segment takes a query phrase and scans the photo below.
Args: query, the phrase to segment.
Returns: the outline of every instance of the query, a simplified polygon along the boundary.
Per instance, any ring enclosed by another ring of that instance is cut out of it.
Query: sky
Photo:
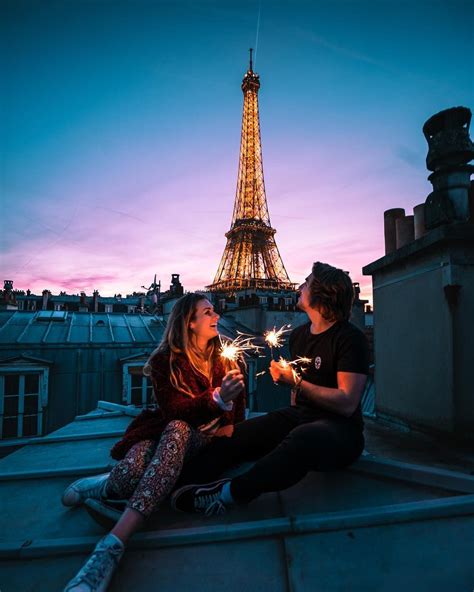
[[[474,107],[472,32],[474,28],[474,4],[469,1],[326,0],[277,2],[268,0],[227,1],[3,0],[1,7],[1,65],[0,278],[13,280],[15,289],[73,293],[99,291],[101,295],[125,294],[149,285],[155,274],[167,290],[172,273],[179,273],[186,290],[201,289],[213,280],[226,243],[224,234],[230,229],[236,186],[243,98],[240,84],[248,65],[248,47],[255,47],[254,69],[260,76],[259,100],[265,182],[271,223],[277,231],[275,239],[291,280],[300,284],[318,259],[344,269],[361,285],[363,298],[371,299],[371,278],[362,275],[362,267],[384,255],[383,211],[402,206],[408,215],[432,191],[425,163],[427,145],[422,133],[423,123],[436,112],[456,105]]]

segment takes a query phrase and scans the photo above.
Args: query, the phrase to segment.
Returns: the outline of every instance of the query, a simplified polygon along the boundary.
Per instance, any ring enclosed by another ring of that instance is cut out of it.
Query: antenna
[[[249,49],[250,55],[250,65],[249,70],[252,71],[253,71],[252,56],[253,49],[251,48]]]

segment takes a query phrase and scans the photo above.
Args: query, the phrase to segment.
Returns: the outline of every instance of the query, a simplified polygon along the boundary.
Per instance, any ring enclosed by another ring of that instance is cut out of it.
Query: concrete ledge
[[[78,477],[97,474],[110,471],[114,464],[77,467],[68,467],[57,469],[46,469],[34,471],[20,471],[16,472],[12,471],[0,473],[0,482],[14,480],[37,479],[51,478],[66,476]]]
[[[402,260],[426,250],[435,248],[444,243],[451,242],[466,243],[471,244],[474,240],[474,225],[462,222],[441,226],[431,230],[421,237],[365,266],[362,269],[363,275],[371,275]]]
[[[373,456],[365,453],[359,460],[348,468],[348,470],[359,473],[372,474],[377,476],[386,477],[429,486],[465,494],[474,493],[474,477],[469,475],[458,472],[428,467],[421,465],[411,464]]]
[[[101,432],[78,434],[50,436],[43,438],[36,438],[29,441],[28,444],[36,445],[41,444],[46,444],[64,442],[71,441],[90,440],[121,437],[126,429],[124,429],[105,432]]]
[[[146,549],[221,542],[248,539],[288,536],[318,532],[325,532],[374,526],[389,525],[408,522],[448,518],[474,514],[474,494],[434,500],[391,505],[325,514],[314,514],[240,523],[189,528],[137,534],[129,545],[130,549]],[[24,559],[91,552],[97,541],[97,537],[75,537],[56,539],[39,539],[35,541],[14,541],[0,545],[0,559]]]
[[[0,447],[22,447],[28,445],[33,445],[46,444],[70,441],[84,440],[108,438],[116,438],[122,436],[126,428],[107,432],[105,432],[78,434],[66,435],[68,434],[53,436],[55,435],[30,438],[18,440],[5,440],[0,442]]]
[[[122,411],[116,410],[118,411],[107,411],[103,413],[97,412],[91,412],[88,414],[83,415],[79,415],[74,418],[74,421],[85,421],[99,419],[107,419],[113,417],[118,417],[123,415]]]

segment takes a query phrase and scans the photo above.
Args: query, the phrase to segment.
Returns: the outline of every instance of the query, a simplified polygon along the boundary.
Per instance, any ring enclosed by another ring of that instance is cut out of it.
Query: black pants
[[[362,452],[364,445],[362,431],[346,418],[334,414],[320,413],[313,409],[298,406],[281,409],[243,422],[235,426],[232,438],[216,438],[196,457],[186,464],[178,484],[180,486],[191,483],[204,483],[215,479],[227,469],[241,462],[258,460],[250,470],[232,480],[230,493],[239,504],[248,502],[265,492],[279,491],[288,488],[301,480],[309,470],[326,471],[343,468],[356,460]]]

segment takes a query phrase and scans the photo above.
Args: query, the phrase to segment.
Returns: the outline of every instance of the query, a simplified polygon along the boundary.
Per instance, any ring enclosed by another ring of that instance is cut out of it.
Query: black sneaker
[[[199,513],[208,516],[226,514],[227,508],[221,498],[222,489],[225,483],[230,482],[230,479],[223,479],[212,483],[197,485],[189,485],[182,487],[174,492],[171,498],[171,505],[174,510],[189,513]]]

